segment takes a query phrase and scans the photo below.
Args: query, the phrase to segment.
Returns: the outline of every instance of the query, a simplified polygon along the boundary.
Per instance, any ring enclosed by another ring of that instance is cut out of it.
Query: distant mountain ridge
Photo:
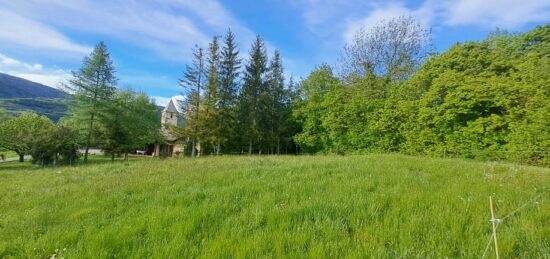
[[[25,98],[36,98],[40,97],[45,98],[67,98],[67,95],[60,90],[21,78],[2,73],[0,73],[0,99]]]
[[[47,116],[54,121],[58,121],[59,119],[67,114],[68,106],[67,106],[70,101],[70,96],[59,90],[41,84],[17,77],[1,73],[0,74],[0,107],[6,109],[9,114],[15,116],[23,112],[33,112],[38,114]]]

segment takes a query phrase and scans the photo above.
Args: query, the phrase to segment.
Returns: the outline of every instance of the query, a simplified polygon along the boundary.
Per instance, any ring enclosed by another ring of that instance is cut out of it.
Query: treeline
[[[16,117],[11,118],[0,109],[0,150],[8,150],[17,153],[22,163],[25,155],[31,155],[34,163],[42,165],[74,164],[81,155],[78,148],[83,148],[84,163],[88,158],[89,147],[99,147],[114,160],[116,154],[125,154],[125,160],[128,153],[143,147],[147,144],[160,142],[160,119],[156,105],[152,102],[146,94],[134,92],[130,89],[122,90],[117,88],[117,80],[114,67],[109,53],[104,43],[100,42],[89,56],[84,58],[82,67],[73,73],[73,79],[65,86],[65,90],[71,95],[72,99],[68,102],[70,114],[63,118],[56,124],[46,117],[31,113],[24,113]]]
[[[550,144],[550,24],[522,34],[513,34],[498,30],[483,41],[457,44],[444,53],[435,54],[431,42],[430,30],[423,28],[419,22],[409,17],[399,17],[382,23],[370,29],[361,29],[345,47],[338,66],[321,65],[298,83],[285,78],[281,55],[276,49],[269,59],[264,40],[257,35],[245,60],[241,60],[238,46],[232,32],[228,31],[224,37],[214,37],[207,48],[195,46],[191,63],[186,66],[178,83],[184,88],[183,127],[171,129],[190,149],[190,155],[195,157],[204,154],[356,153],[377,152],[399,152],[411,154],[509,160],[548,165],[548,152]],[[99,43],[66,87],[75,98],[70,107],[70,115],[55,125],[46,118],[31,114],[9,119],[0,109],[0,149],[12,150],[21,156],[32,155],[34,161],[44,164],[63,162],[73,163],[78,157],[77,147],[83,147],[86,162],[89,147],[99,147],[113,156],[128,153],[152,143],[162,143],[158,109],[145,94],[117,89],[115,70],[105,44]]]
[[[258,35],[251,46],[248,59],[243,62],[239,57],[239,48],[230,29],[223,38],[214,37],[206,50],[198,46],[193,49],[193,61],[186,68],[179,82],[185,90],[184,112],[185,124],[184,128],[173,128],[173,131],[191,147],[191,156],[199,156],[203,154],[240,153],[277,154],[295,152],[296,148],[292,138],[298,128],[293,124],[292,111],[292,103],[296,96],[295,86],[292,79],[285,81],[282,59],[279,51],[275,50],[270,60],[263,39]]]
[[[381,24],[369,31],[360,31],[353,42],[346,47],[338,75],[327,65],[320,66],[301,82],[299,102],[293,112],[303,130],[293,138],[304,151],[313,153],[402,152],[410,154],[453,156],[471,158],[504,159],[549,165],[548,152],[550,144],[550,24],[522,34],[512,34],[501,31],[494,32],[485,41],[457,44],[442,54],[430,55],[429,33],[411,18],[402,17]]]

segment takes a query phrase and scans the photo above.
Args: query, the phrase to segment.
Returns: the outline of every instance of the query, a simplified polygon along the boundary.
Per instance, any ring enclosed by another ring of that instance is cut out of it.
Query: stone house
[[[183,100],[181,96],[173,96],[169,101],[165,108],[161,112],[161,133],[164,138],[164,143],[158,143],[154,145],[152,152],[152,156],[159,157],[163,157],[180,156],[184,154],[185,150],[185,144],[181,141],[175,136],[171,133],[170,128],[175,126],[178,127],[182,127],[184,124],[182,105]]]

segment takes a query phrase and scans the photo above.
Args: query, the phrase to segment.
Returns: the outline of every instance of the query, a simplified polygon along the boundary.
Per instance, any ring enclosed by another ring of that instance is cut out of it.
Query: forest
[[[192,65],[188,66],[181,81],[186,90],[187,125],[182,132],[192,140],[202,144],[204,153],[256,153],[260,154],[299,153],[327,153],[342,154],[400,152],[408,154],[489,159],[502,159],[539,164],[548,164],[548,149],[550,145],[550,73],[550,24],[522,34],[496,30],[483,41],[458,43],[443,53],[434,53],[429,29],[423,28],[419,22],[409,17],[401,17],[381,23],[373,29],[359,31],[352,42],[345,46],[340,63],[335,66],[321,64],[305,78],[297,82],[292,77],[285,81],[280,53],[276,50],[270,60],[260,35],[253,43],[247,60],[241,62],[232,32],[227,32],[220,51],[218,36],[214,38],[207,51],[197,47]]]
[[[434,52],[430,30],[411,17],[398,17],[358,31],[352,41],[345,44],[338,65],[320,64],[307,77],[298,79],[286,76],[281,53],[277,49],[270,55],[261,36],[256,36],[247,55],[242,52],[231,29],[223,37],[215,36],[207,47],[196,46],[192,51],[193,57],[178,80],[183,94],[184,126],[168,128],[190,147],[189,156],[232,154],[333,154],[390,153],[514,161],[532,164],[549,165],[548,152],[550,142],[550,25],[540,26],[526,33],[512,33],[497,29],[483,41],[458,43],[442,53]],[[85,57],[81,68],[73,73],[73,79],[65,85],[75,100],[69,104],[69,115],[55,124],[45,117],[26,113],[12,119],[0,110],[0,148],[13,151],[21,156],[32,155],[34,161],[44,164],[58,163],[58,159],[72,164],[79,156],[76,147],[85,147],[84,162],[90,147],[99,147],[112,156],[130,153],[148,144],[163,141],[158,131],[161,126],[157,108],[146,94],[118,88],[115,69],[106,45],[101,41],[89,56]]]

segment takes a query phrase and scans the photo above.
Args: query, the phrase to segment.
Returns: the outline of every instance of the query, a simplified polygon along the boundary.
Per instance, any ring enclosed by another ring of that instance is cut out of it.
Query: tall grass
[[[475,162],[466,160],[422,158],[399,155],[369,155],[365,156],[243,157],[212,157],[197,159],[135,160],[128,163],[109,163],[72,167],[41,169],[0,165],[0,257],[49,257],[57,248],[67,258],[102,258],[279,257],[339,258],[344,257],[432,257],[473,258],[481,256],[491,232],[489,220],[488,195],[494,195],[497,216],[502,217],[550,186],[550,169],[499,163]],[[498,231],[500,253],[506,257],[524,257],[541,258],[550,254],[550,192],[501,224]]]

